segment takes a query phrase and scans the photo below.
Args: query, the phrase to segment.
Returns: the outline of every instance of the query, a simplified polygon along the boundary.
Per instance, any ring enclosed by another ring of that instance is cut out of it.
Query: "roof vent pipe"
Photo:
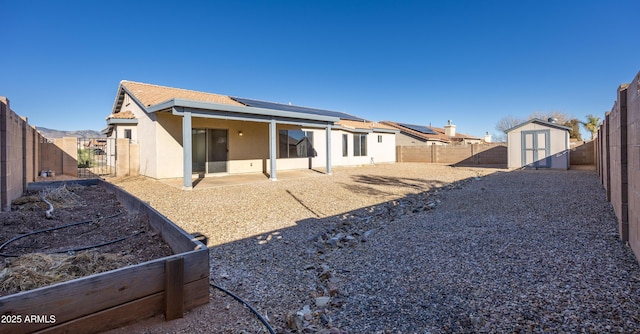
[[[548,117],[548,122],[553,123],[557,123],[557,118],[551,117],[549,119]]]

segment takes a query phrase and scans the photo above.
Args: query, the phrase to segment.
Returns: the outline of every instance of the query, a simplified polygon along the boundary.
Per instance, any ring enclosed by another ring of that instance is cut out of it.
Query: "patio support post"
[[[270,180],[275,181],[277,180],[276,165],[276,146],[277,140],[276,123],[275,119],[271,119],[269,126],[269,148],[270,170]]]
[[[183,190],[192,190],[192,116],[190,111],[184,111],[182,121],[183,145]]]
[[[331,165],[331,124],[327,124],[326,133],[326,172],[327,176],[332,174]]]

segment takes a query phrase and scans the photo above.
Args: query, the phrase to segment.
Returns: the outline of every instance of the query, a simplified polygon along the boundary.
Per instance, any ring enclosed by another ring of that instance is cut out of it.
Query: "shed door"
[[[545,168],[550,167],[550,130],[538,130],[536,131],[522,131],[522,166],[527,166]]]

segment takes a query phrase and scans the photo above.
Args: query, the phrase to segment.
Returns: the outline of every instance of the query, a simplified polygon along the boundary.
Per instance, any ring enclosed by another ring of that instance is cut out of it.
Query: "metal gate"
[[[114,138],[78,138],[78,178],[96,178],[114,176],[116,175],[116,143]]]

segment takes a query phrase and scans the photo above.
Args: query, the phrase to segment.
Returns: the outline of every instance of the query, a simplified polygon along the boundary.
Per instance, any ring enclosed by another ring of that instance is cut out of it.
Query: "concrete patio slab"
[[[226,174],[218,175],[208,175],[202,178],[193,177],[193,189],[204,189],[224,186],[246,184],[262,182],[276,182],[282,180],[310,177],[326,176],[323,170],[308,169],[303,170],[299,170],[277,171],[277,180],[273,181],[269,179],[269,175],[265,173]],[[176,188],[182,189],[183,182],[183,178],[161,179],[158,181]]]

